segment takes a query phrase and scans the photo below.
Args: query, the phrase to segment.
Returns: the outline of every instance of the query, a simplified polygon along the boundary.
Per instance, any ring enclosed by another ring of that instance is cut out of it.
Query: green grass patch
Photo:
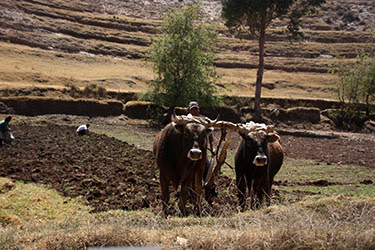
[[[116,138],[117,139],[134,145],[140,148],[148,150],[152,150],[152,148],[153,142],[155,138],[154,136],[150,136],[150,134],[144,133],[135,129],[130,127],[126,128],[123,126],[112,125],[109,129],[105,127],[103,127],[93,128],[92,131],[100,134],[104,134],[110,137]]]
[[[273,198],[272,202],[275,204],[286,204],[307,199],[316,199],[333,196],[342,195],[357,197],[368,197],[375,198],[375,185],[370,183],[366,183],[366,181],[375,179],[375,169],[368,168],[361,166],[352,165],[332,164],[305,159],[298,159],[286,158],[282,167],[275,177],[276,184],[273,185],[273,189],[276,190],[273,194]],[[226,165],[222,165],[221,174],[232,178],[235,184],[235,171]],[[234,158],[235,150],[228,150],[227,162],[234,167]]]
[[[330,164],[322,162],[317,162],[313,160],[297,159],[291,159],[287,158],[278,174],[276,175],[275,180],[292,182],[296,183],[301,182],[315,182],[321,180],[323,180],[334,183],[351,184],[358,184],[365,180],[370,180],[375,178],[375,169],[368,168],[354,165]]]
[[[366,197],[375,198],[375,184],[366,184],[366,180],[373,180],[375,177],[375,170],[369,168],[353,165],[330,164],[302,159],[287,159],[280,171],[276,176],[274,180],[278,183],[272,187],[277,191],[277,198],[273,202],[280,203],[286,203],[309,199],[319,199],[325,197],[330,197],[340,195],[359,197]]]
[[[90,207],[83,205],[83,200],[77,199],[73,199],[62,197],[54,190],[49,190],[39,186],[31,184],[25,184],[21,182],[14,182],[6,178],[0,178],[0,224],[4,226],[9,225],[20,225],[32,221],[41,223],[53,220],[61,220],[65,218],[80,217],[87,214],[90,211]]]

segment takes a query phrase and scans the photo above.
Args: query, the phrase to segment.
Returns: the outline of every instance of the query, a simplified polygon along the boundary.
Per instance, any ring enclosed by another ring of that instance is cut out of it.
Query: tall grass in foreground
[[[160,214],[156,214],[149,210],[131,212],[125,211],[113,211],[96,214],[89,213],[89,209],[83,206],[81,201],[68,199],[57,195],[55,191],[48,190],[28,184],[14,183],[8,179],[0,178],[0,221],[2,225],[0,229],[0,249],[84,249],[91,246],[157,246],[163,249],[316,249],[375,249],[375,198],[340,196],[319,199],[318,201],[306,200],[287,206],[281,205],[273,206],[257,211],[229,214],[225,211],[221,216],[200,218],[192,217],[184,218],[172,217],[164,219]]]

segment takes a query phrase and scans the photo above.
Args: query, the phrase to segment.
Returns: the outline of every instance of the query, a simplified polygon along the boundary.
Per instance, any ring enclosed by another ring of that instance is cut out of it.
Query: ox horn
[[[186,116],[179,116],[174,113],[171,117],[171,121],[175,123],[180,125],[184,125],[188,123],[189,122],[191,122],[191,119]]]
[[[275,132],[274,127],[275,126],[267,125],[266,130],[267,133],[271,133]]]
[[[195,117],[191,118],[193,122],[199,123],[207,127],[216,127],[215,124],[217,123],[219,116],[214,120],[209,119],[211,118],[205,117]]]
[[[210,127],[215,127],[215,126],[217,123],[219,119],[219,115],[218,115],[215,120],[210,120],[212,119],[206,118],[206,119],[208,123],[207,126]]]
[[[242,134],[246,134],[250,131],[248,129],[241,124],[238,124],[236,125],[238,133]]]

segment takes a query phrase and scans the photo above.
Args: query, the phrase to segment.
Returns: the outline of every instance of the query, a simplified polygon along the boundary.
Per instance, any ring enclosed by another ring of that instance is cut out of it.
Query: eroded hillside
[[[96,84],[111,90],[142,92],[147,88],[147,82],[154,78],[150,67],[143,62],[145,51],[159,33],[161,16],[170,8],[185,4],[190,1],[164,1],[160,0],[132,1],[107,0],[103,1],[82,0],[68,1],[56,0],[52,1],[42,0],[2,0],[0,4],[0,53],[2,57],[0,64],[0,89],[34,86],[62,87],[72,84],[81,87],[91,84]],[[328,0],[318,15],[306,17],[304,29],[306,36],[303,41],[290,43],[283,29],[283,20],[275,21],[273,28],[267,31],[266,54],[263,96],[293,98],[335,99],[334,87],[331,82],[332,77],[328,72],[328,66],[334,55],[338,54],[352,60],[356,55],[358,50],[365,48],[365,43],[370,37],[369,29],[375,16],[375,8],[371,2],[363,0],[351,1],[347,0],[333,1]],[[233,37],[221,23],[220,16],[220,1],[202,1],[208,21],[218,23],[218,31],[220,35],[220,53],[215,63],[223,77],[218,84],[219,92],[231,95],[253,96],[256,73],[258,45],[255,39],[246,36],[241,40]],[[230,89],[222,88],[226,84]]]

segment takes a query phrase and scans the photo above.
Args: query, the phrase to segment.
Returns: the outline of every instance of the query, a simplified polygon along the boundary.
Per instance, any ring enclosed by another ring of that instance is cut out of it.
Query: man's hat
[[[200,109],[199,108],[199,106],[197,102],[195,101],[193,101],[189,103],[189,109],[196,108]]]

